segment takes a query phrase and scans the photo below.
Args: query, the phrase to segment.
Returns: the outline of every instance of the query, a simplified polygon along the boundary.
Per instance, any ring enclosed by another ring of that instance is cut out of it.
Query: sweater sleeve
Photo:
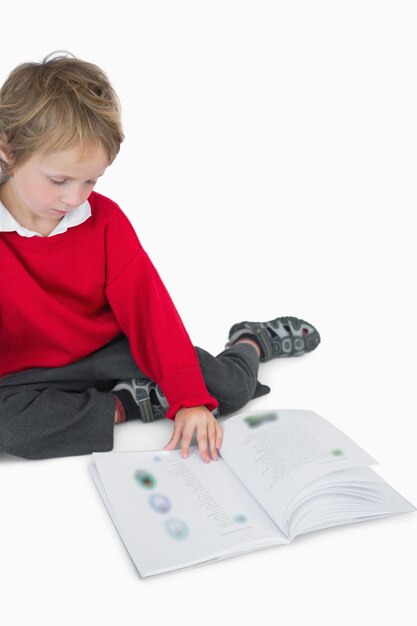
[[[161,387],[170,405],[166,416],[172,420],[179,408],[205,405],[210,411],[218,406],[217,400],[209,394],[202,375],[196,351],[191,341],[180,317],[156,269],[136,237],[136,253],[123,269],[115,274],[112,270],[112,262],[109,257],[109,273],[114,278],[106,285],[106,297],[121,328],[128,339],[132,355],[141,370]],[[118,253],[110,248],[116,244],[113,240],[109,245],[109,255]],[[120,256],[125,255],[122,251],[115,263],[120,269]],[[130,246],[135,239],[130,231]],[[123,246],[123,242],[119,238],[119,245]]]

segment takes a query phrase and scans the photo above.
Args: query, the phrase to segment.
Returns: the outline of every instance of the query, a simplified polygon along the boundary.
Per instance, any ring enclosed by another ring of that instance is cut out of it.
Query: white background
[[[231,324],[243,320],[265,320],[290,313],[315,323],[323,340],[317,351],[300,359],[279,360],[261,366],[260,380],[274,388],[271,394],[248,405],[254,408],[309,408],[325,416],[381,462],[380,475],[417,505],[415,368],[417,317],[415,290],[415,225],[417,150],[417,8],[414,1],[183,1],[39,2],[4,3],[0,27],[1,83],[18,63],[41,60],[52,51],[64,49],[103,68],[121,97],[126,138],[119,155],[95,189],[117,201],[130,218],[168,288],[194,342],[215,353],[222,350]],[[415,624],[416,513],[342,528],[302,537],[290,545],[147,580],[140,580],[88,474],[89,456],[31,462],[0,454],[0,584],[2,624],[34,623],[67,625],[76,623],[165,624],[262,623]],[[170,437],[172,422],[136,423],[116,427],[115,450],[162,447]]]

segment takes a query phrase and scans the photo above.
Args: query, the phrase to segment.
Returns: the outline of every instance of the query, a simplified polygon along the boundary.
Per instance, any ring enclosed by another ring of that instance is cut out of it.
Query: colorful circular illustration
[[[147,489],[153,489],[156,485],[156,480],[154,476],[145,470],[136,470],[134,474],[134,478],[137,483],[141,486]]]
[[[151,506],[156,512],[164,514],[168,512],[171,508],[171,503],[169,499],[165,496],[161,494],[151,494],[148,500]]]
[[[165,523],[165,528],[170,536],[175,539],[180,540],[187,538],[189,531],[187,526],[184,521],[177,518],[169,518]]]
[[[277,413],[269,412],[261,413],[260,414],[248,416],[243,419],[247,424],[251,428],[259,426],[265,422],[276,421],[278,417]]]

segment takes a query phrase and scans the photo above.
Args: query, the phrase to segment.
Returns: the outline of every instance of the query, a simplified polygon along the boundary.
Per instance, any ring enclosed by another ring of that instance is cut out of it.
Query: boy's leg
[[[107,451],[113,449],[113,434],[116,399],[115,395],[109,392],[119,377],[134,377],[142,375],[131,355],[126,338],[122,335],[105,347],[73,364],[56,368],[33,368],[5,376],[0,379],[0,451],[30,459],[36,459],[88,454],[94,451]]]
[[[251,322],[247,321],[236,324],[230,329],[228,342],[225,350],[215,357],[201,348],[196,347],[200,365],[208,390],[219,402],[219,410],[213,413],[217,416],[240,410],[251,399],[264,395],[270,391],[269,387],[261,384],[257,379],[259,363],[282,357],[300,356],[315,349],[320,344],[320,336],[316,328],[308,322],[295,317],[287,316],[276,318],[266,322]],[[139,408],[143,420],[148,422],[163,416],[167,406],[166,400],[158,386],[147,378],[140,378],[136,380],[124,380],[116,386],[115,391],[121,394],[135,407],[135,401]]]
[[[209,391],[219,402],[219,414],[224,415],[238,410],[244,406],[251,400],[266,394],[270,391],[269,387],[261,384],[257,379],[260,360],[256,350],[253,346],[245,342],[240,342],[225,350],[215,357],[200,347],[196,347],[200,365],[206,385]]]
[[[32,368],[5,376],[0,379],[0,451],[30,459],[37,459],[89,454],[94,451],[107,451],[113,449],[113,433],[116,404],[116,395],[110,392],[120,379],[145,378],[133,359],[126,337],[120,336],[100,350],[70,365],[56,368]],[[201,348],[195,348],[209,391],[219,400],[221,413],[226,413],[237,409],[257,394],[262,395],[269,388],[261,388],[256,379],[259,360],[253,347],[243,343],[226,350],[216,358]]]
[[[113,449],[113,434],[116,400],[113,394],[101,392],[94,388],[81,391],[64,391],[36,384],[23,386],[18,385],[1,389],[0,396],[0,451],[28,459],[40,459],[88,454],[94,451],[107,451]]]
[[[121,335],[101,349],[75,363],[60,368],[32,368],[0,378],[0,451],[31,459],[37,459],[75,455],[111,450],[113,446],[113,431],[117,397],[111,391],[119,380],[145,379],[132,357],[127,338]],[[228,348],[215,357],[201,348],[196,349],[205,382],[210,393],[219,400],[220,414],[226,414],[240,409],[250,400],[269,392],[269,388],[260,384],[257,380],[259,357],[255,348],[241,340],[259,338],[252,334],[252,329],[264,331],[261,345],[264,349],[260,361],[287,354],[284,342],[288,340],[288,335],[298,333],[312,340],[312,345],[306,346],[310,351],[318,345],[320,338],[314,327],[294,318],[279,318],[270,322],[258,323],[244,322],[232,328]],[[300,355],[302,350],[295,346]]]
[[[213,412],[216,417],[236,411],[244,406],[252,399],[269,393],[270,388],[260,383],[257,379],[260,357],[260,352],[255,342],[243,339],[234,345],[228,348],[215,357],[205,350],[199,347],[195,347],[200,366],[207,388],[211,395],[219,401],[219,407]],[[144,375],[138,378],[121,381],[115,385],[114,390],[126,405],[131,414],[140,417],[144,422],[153,421],[164,416],[168,407],[168,403],[159,386]]]
[[[220,414],[229,413],[240,409],[250,400],[267,393],[271,390],[257,381],[258,363],[281,357],[300,356],[315,349],[320,344],[320,336],[316,328],[310,323],[296,317],[286,316],[263,322],[252,322],[246,321],[233,325],[229,332],[229,340],[224,351],[214,358],[202,349],[197,348],[201,367],[208,389],[219,401]]]

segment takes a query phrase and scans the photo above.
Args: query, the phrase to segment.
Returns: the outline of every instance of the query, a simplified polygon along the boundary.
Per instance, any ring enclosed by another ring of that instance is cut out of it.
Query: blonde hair
[[[23,164],[35,153],[45,155],[78,145],[84,149],[92,145],[96,147],[101,143],[107,153],[110,165],[117,155],[124,137],[121,121],[121,110],[119,98],[110,83],[105,73],[96,65],[73,57],[61,56],[50,59],[55,52],[46,57],[41,63],[26,62],[18,66],[11,72],[0,90],[0,145],[12,160],[8,163],[0,157],[0,167],[5,175],[10,175],[16,167]]]

